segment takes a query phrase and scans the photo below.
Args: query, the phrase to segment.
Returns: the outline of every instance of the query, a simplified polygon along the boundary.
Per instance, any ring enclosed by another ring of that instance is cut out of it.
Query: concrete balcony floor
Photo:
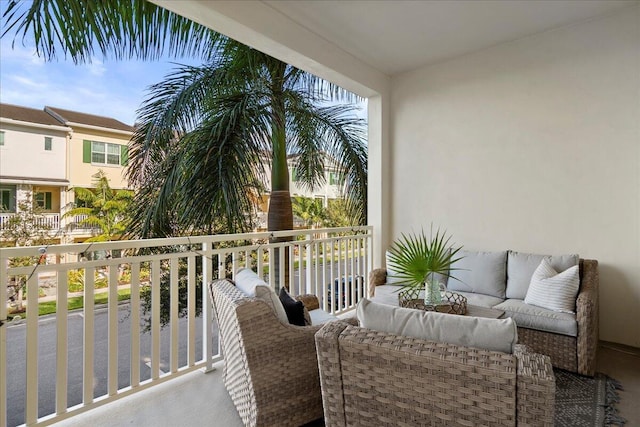
[[[229,396],[222,382],[222,362],[214,365],[215,371],[205,374],[200,371],[193,372],[136,394],[57,423],[56,426],[78,427],[83,426],[102,427],[125,426],[186,427],[206,425],[232,427],[243,425]],[[637,403],[640,399],[640,350],[603,342],[599,350],[598,363],[598,371],[609,375],[622,383],[624,390],[620,392],[621,402],[617,405],[620,415],[627,419],[627,426],[640,426],[640,408]]]

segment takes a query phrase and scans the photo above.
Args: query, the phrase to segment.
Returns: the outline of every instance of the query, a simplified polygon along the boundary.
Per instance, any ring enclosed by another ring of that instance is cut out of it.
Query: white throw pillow
[[[516,324],[511,318],[503,319],[495,319],[464,316],[397,307],[373,302],[364,298],[357,307],[357,317],[362,327],[401,336],[406,336],[457,345],[507,353],[513,353],[513,347],[517,342],[517,331]]]
[[[284,323],[289,324],[286,312],[279,298],[273,289],[253,271],[248,268],[241,268],[236,273],[234,280],[237,288],[249,297],[254,297],[263,301],[272,308],[280,321]]]
[[[553,268],[547,258],[543,258],[540,264],[533,274],[530,285],[524,300],[526,304],[534,305],[551,310],[560,312],[573,313],[575,312],[576,297],[579,289],[579,266],[575,265],[560,273]]]

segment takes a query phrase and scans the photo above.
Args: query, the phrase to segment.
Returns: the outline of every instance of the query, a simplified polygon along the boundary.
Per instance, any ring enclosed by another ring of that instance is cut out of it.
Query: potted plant
[[[463,247],[454,247],[450,242],[451,237],[446,235],[446,231],[437,230],[434,235],[432,226],[429,238],[423,230],[418,234],[401,234],[401,237],[394,241],[388,251],[389,265],[395,272],[394,276],[402,285],[401,291],[415,291],[409,293],[418,295],[420,290],[425,289],[425,305],[436,305],[441,303],[441,281],[452,276],[452,265],[463,257],[456,256]]]

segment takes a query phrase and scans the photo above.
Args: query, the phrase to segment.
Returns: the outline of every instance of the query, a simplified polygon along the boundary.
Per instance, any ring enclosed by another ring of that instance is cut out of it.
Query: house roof
[[[20,121],[39,124],[57,126],[61,126],[61,123],[49,114],[42,110],[20,106],[9,104],[0,103],[0,117]]]
[[[72,124],[79,125],[85,125],[118,130],[123,131],[133,132],[134,128],[113,118],[95,115],[48,106],[45,106],[45,111],[57,118],[63,123],[68,126]]]

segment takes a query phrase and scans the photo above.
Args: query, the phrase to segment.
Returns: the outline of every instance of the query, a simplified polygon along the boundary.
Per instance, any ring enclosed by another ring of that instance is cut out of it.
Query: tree
[[[116,240],[125,232],[128,222],[126,215],[128,206],[132,199],[132,192],[127,190],[111,190],[108,179],[103,171],[99,170],[94,176],[95,189],[75,188],[77,205],[64,214],[63,218],[78,216],[86,216],[78,224],[93,227],[100,232],[85,241],[89,242],[96,242]]]
[[[323,205],[322,200],[299,196],[294,196],[292,200],[293,215],[298,218],[304,223],[306,227],[312,228],[321,227],[325,221],[326,215],[325,209]]]
[[[297,154],[295,164],[300,182],[312,188],[324,181],[324,153],[332,156],[346,177],[344,189],[352,207],[366,223],[367,155],[363,122],[349,115],[352,109],[349,105],[326,106],[326,100],[353,101],[358,97],[332,84],[143,0],[87,2],[83,0],[34,0],[30,7],[13,0],[7,6],[4,36],[10,31],[34,38],[38,54],[49,60],[56,58],[60,52],[78,62],[89,62],[97,51],[105,57],[154,59],[166,53],[176,56],[197,56],[206,63],[199,67],[181,66],[163,82],[153,86],[138,115],[139,127],[132,140],[128,177],[138,187],[131,227],[143,237],[169,235],[177,230],[200,229],[222,217],[229,231],[249,229],[245,216],[251,206],[250,193],[260,188],[266,172],[265,161],[271,166],[271,185],[268,230],[292,229],[292,217],[287,154]]]
[[[355,225],[359,223],[351,217],[347,204],[344,199],[332,199],[328,201],[327,207],[325,210],[325,218],[324,225],[327,227],[347,227]]]
[[[44,246],[51,243],[52,239],[51,234],[51,228],[45,220],[43,222],[42,209],[33,203],[32,197],[29,193],[25,198],[19,201],[17,211],[7,219],[0,231],[0,237],[3,241],[3,245],[28,246]],[[16,276],[9,279],[8,284],[8,293],[9,298],[16,306],[15,311],[20,312],[23,310],[23,294],[25,290],[27,282],[27,276]],[[45,254],[39,257],[13,257],[8,260],[8,267],[18,267],[35,266],[45,261]]]

